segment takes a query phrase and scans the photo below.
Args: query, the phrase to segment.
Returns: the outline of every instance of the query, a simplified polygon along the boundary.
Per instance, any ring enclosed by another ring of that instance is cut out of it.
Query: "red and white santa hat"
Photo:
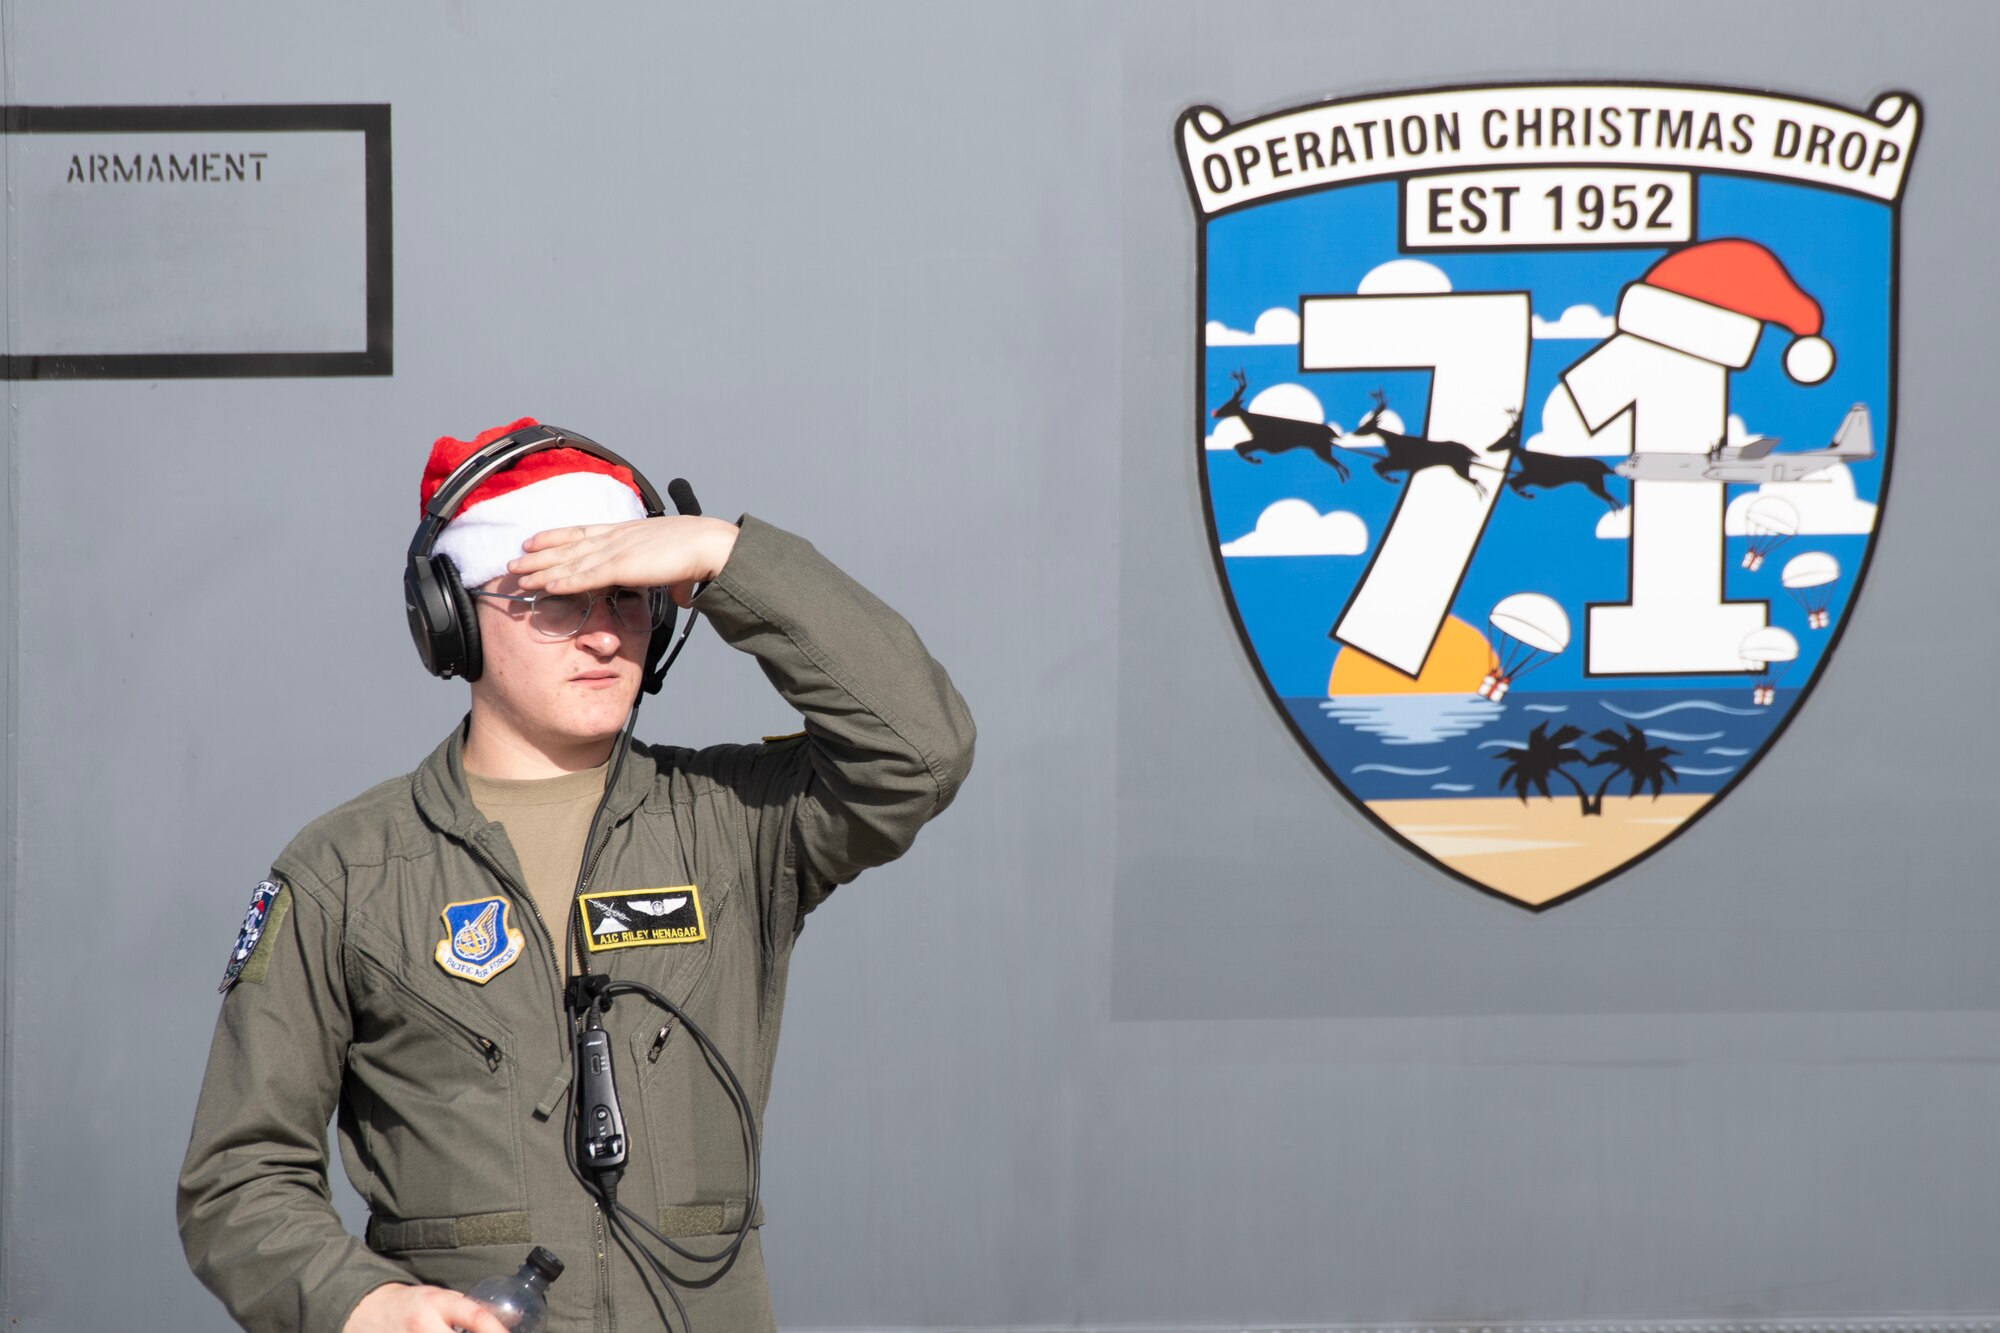
[[[1800,288],[1773,253],[1757,242],[1741,239],[1719,239],[1691,245],[1666,255],[1622,295],[1616,320],[1620,330],[1738,370],[1749,364],[1764,323],[1778,324],[1795,336],[1785,353],[1786,373],[1803,384],[1823,381],[1834,367],[1834,349],[1820,334],[1824,318],[1819,304]]]
[[[435,541],[434,552],[451,557],[465,587],[476,587],[505,573],[507,563],[521,555],[523,543],[536,533],[557,527],[620,522],[647,517],[644,503],[630,470],[580,450],[561,448],[533,452],[509,469],[485,480],[470,493]],[[483,432],[468,442],[446,436],[436,439],[420,484],[420,506],[426,507],[451,473],[473,453],[506,434],[539,425],[534,418],[524,418]]]

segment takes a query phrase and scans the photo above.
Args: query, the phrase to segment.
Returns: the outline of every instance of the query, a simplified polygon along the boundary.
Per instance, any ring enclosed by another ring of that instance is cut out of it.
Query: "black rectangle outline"
[[[0,380],[322,377],[393,374],[393,276],[390,137],[391,109],[388,103],[367,104],[308,104],[44,106],[8,106],[0,110],[0,134],[351,131],[364,135],[366,350],[358,352],[190,353],[0,355]]]
[[[1459,176],[1514,169],[1502,167],[1413,172],[1396,180],[1398,204],[1398,253],[1413,256],[1439,254],[1513,253],[1582,250],[1627,250],[1665,249],[1692,244],[1693,235],[1682,241],[1653,239],[1614,242],[1572,243],[1528,243],[1497,245],[1450,245],[1413,247],[1407,244],[1408,228],[1408,187],[1412,182],[1434,176]],[[1698,213],[1700,192],[1700,173],[1692,170],[1628,167],[1633,170],[1673,171],[1688,177],[1690,230]],[[1605,164],[1575,163],[1535,164],[1534,170],[1551,169],[1572,170],[1599,167]],[[1620,169],[1614,163],[1609,169]]]

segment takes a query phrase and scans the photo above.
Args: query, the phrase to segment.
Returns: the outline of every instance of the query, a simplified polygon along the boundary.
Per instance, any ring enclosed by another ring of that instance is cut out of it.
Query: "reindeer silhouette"
[[[1529,486],[1552,489],[1569,484],[1582,484],[1615,511],[1624,506],[1605,489],[1605,481],[1611,470],[1607,464],[1595,458],[1567,456],[1526,450],[1521,444],[1522,414],[1517,410],[1510,410],[1511,428],[1495,444],[1486,447],[1486,453],[1504,452],[1510,455],[1506,483],[1510,490],[1528,500],[1537,498],[1528,491]]]
[[[1242,405],[1248,382],[1245,373],[1239,369],[1232,374],[1237,389],[1230,399],[1211,413],[1213,419],[1236,417],[1250,432],[1251,438],[1234,446],[1235,451],[1248,463],[1261,466],[1261,460],[1252,453],[1274,454],[1303,447],[1334,468],[1341,482],[1349,478],[1349,470],[1333,453],[1334,449],[1347,447],[1337,443],[1339,432],[1333,426],[1248,411]]]
[[[1376,405],[1348,435],[1349,440],[1372,436],[1382,441],[1387,455],[1373,464],[1374,473],[1386,480],[1392,480],[1397,472],[1411,477],[1424,468],[1442,466],[1456,473],[1473,485],[1482,497],[1487,493],[1484,486],[1471,476],[1470,468],[1476,464],[1487,466],[1470,447],[1456,442],[1435,440],[1387,431],[1379,427],[1379,420],[1387,409],[1386,396],[1378,389],[1370,393]]]

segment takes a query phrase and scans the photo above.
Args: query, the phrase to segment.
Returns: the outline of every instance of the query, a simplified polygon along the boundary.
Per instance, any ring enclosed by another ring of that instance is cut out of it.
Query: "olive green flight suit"
[[[551,1289],[551,1328],[559,1333],[659,1328],[654,1302],[565,1162],[564,1133],[570,1052],[560,993],[565,923],[538,918],[503,828],[482,818],[466,791],[459,730],[410,775],[384,783],[308,826],[274,863],[282,888],[248,968],[224,998],[178,1192],[180,1233],[192,1268],[246,1329],[337,1333],[363,1295],[389,1281],[457,1287],[518,1266],[532,1243],[551,1247],[569,1267]],[[793,945],[805,914],[864,868],[894,859],[953,797],[971,762],[974,728],[961,698],[906,622],[796,537],[747,516],[727,568],[699,595],[698,608],[729,644],[752,655],[806,724],[801,739],[690,749],[633,745],[611,796],[592,891],[696,886],[708,938],[594,953],[592,970],[644,981],[677,1002],[722,1048],[762,1119]],[[606,1014],[632,1155],[618,1198],[688,1248],[713,1253],[740,1224],[747,1185],[737,1115],[690,1037],[648,1000],[624,995]],[[514,961],[481,985],[448,973],[436,959],[447,905],[500,897],[525,944]],[[682,1293],[699,1333],[775,1329],[756,1231],[715,1285]],[[372,1214],[365,1243],[345,1231],[329,1201],[325,1126],[336,1111],[344,1167]],[[696,1279],[713,1272],[673,1258],[674,1271]]]

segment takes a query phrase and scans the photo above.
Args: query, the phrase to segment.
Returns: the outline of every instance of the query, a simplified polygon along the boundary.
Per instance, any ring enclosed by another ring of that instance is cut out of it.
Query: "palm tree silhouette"
[[[1546,733],[1547,722],[1538,722],[1521,748],[1502,752],[1492,757],[1508,763],[1499,780],[1502,789],[1510,786],[1525,804],[1531,785],[1545,798],[1552,798],[1549,783],[1550,777],[1560,777],[1576,791],[1586,813],[1593,813],[1588,795],[1576,778],[1565,769],[1566,764],[1587,764],[1591,762],[1572,744],[1585,733],[1575,725],[1565,724],[1551,735]]]
[[[1611,783],[1622,774],[1631,776],[1631,796],[1636,797],[1643,786],[1650,786],[1655,800],[1663,792],[1663,782],[1678,782],[1677,774],[1666,759],[1680,752],[1667,747],[1648,747],[1646,734],[1628,722],[1623,733],[1607,728],[1595,733],[1590,739],[1607,748],[1587,759],[1587,766],[1609,765],[1610,769],[1594,795],[1585,801],[1585,813],[1601,815],[1604,796]]]

